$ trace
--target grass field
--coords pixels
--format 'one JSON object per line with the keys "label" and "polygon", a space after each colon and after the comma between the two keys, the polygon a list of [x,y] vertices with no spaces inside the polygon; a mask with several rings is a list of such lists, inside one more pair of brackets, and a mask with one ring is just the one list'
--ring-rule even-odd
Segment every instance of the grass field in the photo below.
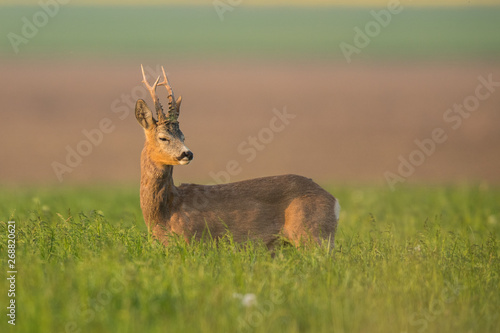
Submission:
{"label": "grass field", "polygon": [[[150,240],[142,220],[136,187],[109,187],[0,190],[0,259],[2,270],[7,271],[7,220],[15,220],[17,237],[16,262],[18,272],[16,285],[17,325],[6,331],[5,307],[8,301],[4,291],[0,297],[3,309],[1,331],[22,332],[496,332],[500,323],[499,308],[500,265],[498,244],[500,233],[500,190],[483,186],[407,187],[393,192],[381,187],[329,188],[340,200],[343,209],[333,259],[323,249],[313,246],[298,250],[292,247],[279,248],[274,258],[259,244],[233,245],[229,236],[217,246],[210,242],[188,245],[174,239],[167,249]],[[257,301],[244,303],[238,294],[254,294]],[[2,290],[9,286],[3,277]]]}
{"label": "grass field", "polygon": [[[6,7],[0,9],[0,31],[29,37],[19,45],[16,54],[9,38],[0,38],[0,55],[15,58],[46,57],[50,59],[92,57],[119,59],[147,54],[164,58],[175,57],[200,59],[213,58],[227,58],[328,59],[344,59],[339,45],[343,43],[354,45],[355,32],[354,28],[365,29],[366,24],[374,20],[372,8],[338,7],[259,8],[242,6],[226,12],[221,20],[213,7],[65,7],[33,33],[23,35],[24,19],[32,23],[41,9],[37,7]],[[434,59],[456,60],[473,58],[495,60],[500,54],[500,34],[494,32],[500,30],[499,16],[500,7],[440,8],[406,7],[402,6],[402,11],[390,17],[390,23],[371,39],[368,46],[364,47],[355,59]]]}

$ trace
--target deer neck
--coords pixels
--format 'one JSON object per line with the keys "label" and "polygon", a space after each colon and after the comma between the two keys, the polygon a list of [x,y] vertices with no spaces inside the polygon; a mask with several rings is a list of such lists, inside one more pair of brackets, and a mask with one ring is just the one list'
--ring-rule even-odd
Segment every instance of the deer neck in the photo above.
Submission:
{"label": "deer neck", "polygon": [[158,166],[153,160],[146,146],[141,153],[141,181],[140,196],[141,206],[146,224],[151,228],[159,224],[165,225],[169,220],[178,197],[178,192],[174,184],[172,176],[173,172],[173,166],[169,165]]}

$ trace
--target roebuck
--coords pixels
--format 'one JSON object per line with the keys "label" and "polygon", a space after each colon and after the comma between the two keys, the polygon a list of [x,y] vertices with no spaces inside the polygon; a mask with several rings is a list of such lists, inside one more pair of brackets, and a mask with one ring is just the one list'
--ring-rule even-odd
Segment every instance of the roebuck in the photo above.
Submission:
{"label": "roebuck", "polygon": [[[259,239],[271,249],[282,236],[296,246],[303,240],[312,239],[319,243],[325,242],[332,250],[340,208],[337,200],[330,194],[310,179],[295,175],[285,175],[261,178],[226,184],[208,186],[191,184],[174,185],[172,174],[174,165],[185,165],[190,163],[194,154],[184,145],[184,136],[180,129],[178,120],[181,103],[181,96],[176,100],[163,68],[163,81],[159,83],[160,75],[152,86],[148,83],[141,65],[143,81],[153,100],[158,120],[155,120],[145,101],[140,98],[136,104],[136,118],[145,131],[146,140],[141,156],[141,179],[140,198],[142,211],[146,223],[153,236],[166,245],[168,241],[168,234],[174,233],[180,235],[188,241],[194,237],[199,239],[204,233],[218,239],[229,230],[235,242],[242,242],[248,239]],[[168,94],[168,112],[166,116],[156,94],[157,86],[165,86]]]}

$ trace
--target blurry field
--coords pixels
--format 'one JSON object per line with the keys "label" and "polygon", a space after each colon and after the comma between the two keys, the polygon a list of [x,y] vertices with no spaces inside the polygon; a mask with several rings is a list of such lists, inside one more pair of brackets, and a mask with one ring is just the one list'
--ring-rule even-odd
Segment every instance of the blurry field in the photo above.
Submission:
{"label": "blurry field", "polygon": [[[8,331],[2,322],[2,331],[23,332],[383,332],[496,332],[500,323],[497,310],[500,306],[499,283],[500,191],[484,187],[454,187],[434,188],[406,187],[397,192],[371,187],[329,188],[340,199],[343,208],[333,258],[316,246],[298,250],[292,247],[279,248],[274,259],[260,244],[246,244],[236,247],[229,237],[216,246],[212,243],[187,245],[176,238],[166,249],[150,240],[141,218],[136,187],[6,190],[0,191],[0,214],[16,221],[17,239],[17,324]],[[0,264],[6,268],[7,219],[2,218],[0,225]],[[256,302],[246,307],[236,294],[255,294]],[[2,293],[0,301],[7,305],[6,295]]]}
{"label": "blurry field", "polygon": [[[218,1],[196,0],[169,0],[167,5],[186,5],[209,6],[214,4],[223,5],[227,5],[262,6],[352,6],[386,6],[391,1],[385,0],[294,0],[248,0],[244,1],[238,0],[222,0]],[[438,6],[459,6],[498,5],[497,0],[474,0],[473,3],[459,0],[421,0],[410,4],[414,6],[427,6],[431,5]],[[103,5],[107,6],[112,5],[165,5],[167,2],[160,0],[145,0],[141,1],[137,0],[101,0],[88,0],[84,2],[74,2],[71,4],[80,6],[91,5]],[[37,0],[3,0],[3,3],[11,5],[33,5]],[[405,3],[408,1],[402,0],[401,3]]]}
{"label": "blurry field", "polygon": [[[434,128],[444,126],[443,113],[475,92],[479,76],[499,78],[500,32],[500,7],[405,8],[348,63],[339,48],[341,42],[354,43],[355,27],[363,28],[374,19],[369,8],[339,7],[303,7],[261,8],[241,5],[226,13],[222,22],[213,7],[165,6],[149,7],[65,6],[25,44],[19,44],[19,53],[15,54],[7,38],[0,38],[0,71],[5,79],[0,82],[1,111],[5,121],[0,124],[0,134],[8,144],[0,145],[0,153],[4,158],[0,171],[4,183],[58,183],[51,163],[65,161],[68,147],[75,148],[84,138],[82,130],[93,130],[102,118],[110,118],[116,128],[72,172],[64,174],[64,182],[130,182],[139,180],[139,157],[144,135],[132,115],[133,105],[131,94],[141,88],[140,64],[154,68],[164,65],[173,83],[175,92],[184,97],[181,124],[196,160],[189,167],[176,169],[176,181],[213,182],[209,173],[224,170],[229,159],[245,163],[237,149],[238,145],[268,125],[274,109],[285,110],[298,117],[263,150],[251,165],[244,164],[244,171],[230,180],[285,173],[305,174],[317,180],[384,184],[384,172],[397,170],[399,156],[408,156],[415,148],[414,140],[428,137]],[[454,181],[499,183],[500,156],[497,152],[500,141],[500,92],[495,92],[455,131],[448,131],[449,138],[408,180],[448,183]],[[0,12],[0,31],[21,34],[25,20],[30,20],[41,8],[2,6]],[[112,107],[117,103],[128,111],[128,117],[119,118]]]}
{"label": "blurry field", "polygon": [[[353,44],[355,26],[363,30],[366,24],[374,19],[368,8],[342,7],[257,8],[251,7],[236,7],[224,13],[222,22],[213,7],[69,7],[60,8],[60,13],[53,18],[26,44],[19,44],[19,53],[15,54],[8,38],[0,38],[0,55],[22,58],[33,56],[62,58],[86,57],[90,56],[128,58],[145,54],[194,59],[229,59],[233,57],[272,59],[344,59],[339,44],[343,42]],[[370,43],[355,59],[428,59],[496,59],[500,53],[500,35],[494,32],[500,30],[499,16],[500,7],[436,8],[403,7],[402,12],[391,17],[391,21]],[[22,16],[30,20],[40,7],[2,7],[0,11],[0,31],[21,35],[23,25]]]}

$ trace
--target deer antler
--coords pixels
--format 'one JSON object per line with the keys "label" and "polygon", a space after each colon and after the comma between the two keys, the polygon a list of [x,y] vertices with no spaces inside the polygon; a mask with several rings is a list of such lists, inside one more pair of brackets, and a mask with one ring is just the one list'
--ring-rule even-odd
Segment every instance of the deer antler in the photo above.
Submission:
{"label": "deer antler", "polygon": [[143,80],[142,81],[148,90],[152,98],[153,99],[159,122],[166,121],[166,117],[163,111],[163,109],[156,94],[156,88],[160,79],[159,75],[152,87],[148,82],[146,79],[145,73],[142,65],[141,63],[141,68],[143,76]]}
{"label": "deer antler", "polygon": [[166,87],[168,95],[169,103],[169,107],[168,114],[169,118],[172,118],[177,119],[179,115],[179,111],[174,95],[173,91],[169,83],[168,78],[162,65],[162,69],[164,80],[158,85],[162,85]]}

